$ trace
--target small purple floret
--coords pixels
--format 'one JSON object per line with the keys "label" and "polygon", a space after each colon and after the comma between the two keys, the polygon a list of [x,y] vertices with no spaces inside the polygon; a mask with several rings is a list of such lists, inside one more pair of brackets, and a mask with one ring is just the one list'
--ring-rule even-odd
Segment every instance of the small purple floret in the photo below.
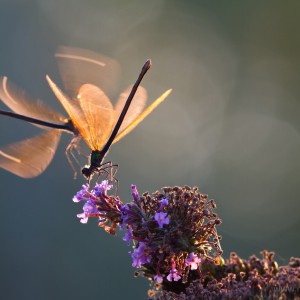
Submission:
{"label": "small purple floret", "polygon": [[163,277],[160,275],[155,275],[154,277],[154,281],[155,279],[157,283],[160,284],[163,282]]}
{"label": "small purple floret", "polygon": [[132,266],[135,267],[140,268],[142,264],[148,263],[150,262],[152,257],[149,250],[150,250],[146,245],[146,243],[140,242],[139,245],[139,247],[135,249],[131,255],[133,260]]}
{"label": "small purple floret", "polygon": [[167,206],[168,204],[168,199],[164,198],[158,202],[160,202],[160,209],[162,209],[162,208]]}
{"label": "small purple floret", "polygon": [[198,267],[201,261],[201,260],[198,256],[193,253],[195,252],[191,252],[189,256],[185,261],[185,265],[191,267],[191,270],[196,270]]}
{"label": "small purple floret", "polygon": [[77,215],[77,217],[81,219],[80,222],[86,224],[88,220],[89,214],[97,213],[98,211],[98,210],[94,203],[90,200],[89,200],[84,204],[83,209],[83,213]]}
{"label": "small purple floret", "polygon": [[135,201],[139,201],[140,198],[138,192],[136,185],[133,185],[132,183],[131,187],[132,191],[131,195],[132,193],[133,198]]}
{"label": "small purple floret", "polygon": [[157,222],[159,226],[159,228],[163,228],[164,223],[165,224],[169,224],[170,221],[168,217],[167,218],[167,213],[161,212],[154,214],[154,218]]}
{"label": "small purple floret", "polygon": [[178,270],[175,268],[175,264],[173,263],[172,262],[172,267],[168,276],[167,275],[167,280],[171,282],[172,281],[177,281],[181,279],[181,275],[180,277]]}
{"label": "small purple floret", "polygon": [[83,198],[87,191],[89,187],[89,184],[84,184],[86,185],[82,185],[82,189],[79,191],[77,193],[73,198],[73,202],[81,202],[79,201],[83,200]]}
{"label": "small purple floret", "polygon": [[108,185],[108,180],[103,180],[100,184],[98,183],[97,182],[94,188],[91,193],[95,195],[97,197],[101,196],[102,194],[106,194],[108,190],[112,189],[113,186],[109,184]]}
{"label": "small purple floret", "polygon": [[127,243],[128,247],[130,245],[130,241],[132,238],[132,228],[130,227],[129,226],[126,230],[125,237],[124,235],[123,240]]}

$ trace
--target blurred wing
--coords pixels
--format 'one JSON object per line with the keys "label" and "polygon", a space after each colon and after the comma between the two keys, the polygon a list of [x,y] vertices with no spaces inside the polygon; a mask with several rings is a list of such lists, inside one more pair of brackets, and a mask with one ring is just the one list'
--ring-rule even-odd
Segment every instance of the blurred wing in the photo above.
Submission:
{"label": "blurred wing", "polygon": [[63,46],[59,48],[55,56],[57,60],[61,77],[63,81],[66,92],[73,99],[75,99],[81,86],[87,83],[99,86],[106,94],[111,95],[111,92],[115,92],[115,88],[117,87],[120,73],[120,67],[118,63],[112,59],[101,54],[88,50]]}
{"label": "blurred wing", "polygon": [[43,133],[34,137],[0,148],[0,167],[21,177],[26,178],[31,178],[39,175],[45,170],[52,160],[56,150],[61,134],[59,130],[51,130]]}
{"label": "blurred wing", "polygon": [[158,98],[140,114],[131,124],[126,127],[123,131],[119,132],[115,139],[114,138],[113,144],[120,140],[130,132],[142,121],[160,104],[168,97],[172,90],[173,89],[170,89],[164,93]]}
{"label": "blurred wing", "polygon": [[89,136],[84,137],[87,143],[92,150],[101,150],[104,145],[108,139],[111,133],[114,121],[114,112],[113,107],[109,99],[101,89],[96,86],[89,84],[84,84],[80,89],[77,97],[83,113],[84,113],[89,130]]}
{"label": "blurred wing", "polygon": [[0,77],[0,97],[3,102],[13,111],[18,114],[19,114],[34,118],[49,122],[59,123],[64,122],[65,118],[58,113],[53,111],[45,105],[40,101],[36,101],[32,100],[30,96],[23,90],[17,87],[13,83],[9,82],[7,77]]}
{"label": "blurred wing", "polygon": [[[119,130],[119,132],[123,131],[124,129],[138,117],[143,110],[146,104],[147,98],[147,92],[143,87],[139,86],[127,112],[121,126]],[[117,122],[120,115],[128,97],[132,89],[132,86],[130,86],[122,93],[121,94],[115,106],[115,123]]]}
{"label": "blurred wing", "polygon": [[52,90],[67,112],[71,119],[74,125],[78,130],[81,136],[87,141],[87,137],[89,136],[89,128],[85,115],[81,109],[77,100],[72,100],[62,92],[50,78],[47,74],[46,78]]}

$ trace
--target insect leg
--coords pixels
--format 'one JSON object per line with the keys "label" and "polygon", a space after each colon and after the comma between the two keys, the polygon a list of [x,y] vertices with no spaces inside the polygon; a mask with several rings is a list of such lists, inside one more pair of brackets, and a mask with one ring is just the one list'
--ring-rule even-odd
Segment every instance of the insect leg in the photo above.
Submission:
{"label": "insect leg", "polygon": [[77,137],[79,136],[73,138],[67,147],[65,151],[65,154],[70,165],[74,173],[74,179],[78,178],[77,177],[77,172],[73,162],[72,163],[71,156],[77,164],[78,165],[80,166],[79,162],[74,154],[73,150],[77,148],[80,138],[81,137]]}
{"label": "insect leg", "polygon": [[[119,185],[119,181],[116,177],[115,175],[116,175],[118,168],[118,164],[112,164],[112,162],[110,161],[101,165],[99,172],[100,171],[105,172],[109,177],[110,181],[115,181],[116,183],[116,194],[118,193]],[[107,170],[108,168],[109,170],[109,171]]]}

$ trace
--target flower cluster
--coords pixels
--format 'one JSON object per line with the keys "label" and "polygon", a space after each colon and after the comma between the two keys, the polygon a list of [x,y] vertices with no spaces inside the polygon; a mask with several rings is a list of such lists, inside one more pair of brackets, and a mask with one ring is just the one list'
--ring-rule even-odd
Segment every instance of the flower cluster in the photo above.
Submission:
{"label": "flower cluster", "polygon": [[[300,296],[300,258],[291,258],[290,262],[287,266],[279,267],[274,259],[274,252],[262,251],[262,259],[259,259],[255,256],[251,256],[248,260],[242,259],[235,253],[231,253],[230,259],[218,265],[208,261],[203,261],[201,267],[202,275],[200,279],[194,281],[183,291],[179,294],[172,291],[162,291],[156,299],[162,300],[175,299],[181,300],[206,299],[214,299],[219,300],[228,299],[298,299]],[[158,293],[155,291],[150,291],[151,296]]]}
{"label": "flower cluster", "polygon": [[135,186],[132,186],[132,191],[133,201],[127,204],[122,207],[122,218],[123,222],[122,226],[126,228],[126,233],[124,239],[127,243],[133,242],[134,249],[131,253],[134,267],[140,268],[139,273],[161,285],[163,289],[180,291],[185,287],[187,283],[200,277],[199,268],[202,260],[215,261],[222,253],[220,245],[220,238],[217,234],[215,227],[221,223],[214,211],[216,207],[213,200],[208,200],[207,195],[200,194],[197,188],[183,187],[172,187],[162,188],[163,192],[156,192],[151,196],[148,192],[140,196]]}
{"label": "flower cluster", "polygon": [[96,183],[95,187],[89,192],[89,185],[87,184],[82,186],[82,188],[73,198],[74,203],[84,201],[83,209],[83,213],[77,215],[78,218],[80,218],[80,222],[84,224],[88,222],[88,218],[93,217],[97,217],[99,226],[104,228],[107,232],[111,234],[115,234],[117,225],[122,222],[121,215],[121,210],[120,210],[123,205],[121,201],[116,197],[107,195],[107,192],[112,189],[112,185],[108,184],[108,180],[103,180],[100,184]]}
{"label": "flower cluster", "polygon": [[74,197],[74,202],[84,201],[83,213],[78,215],[82,223],[86,223],[89,217],[98,217],[99,225],[103,227],[109,232],[114,234],[117,225],[126,232],[123,239],[128,245],[132,244],[133,249],[130,253],[133,267],[139,268],[138,273],[161,285],[163,289],[170,290],[182,291],[188,283],[200,277],[200,265],[202,260],[215,261],[222,253],[216,228],[221,222],[214,212],[216,206],[213,200],[208,200],[207,195],[200,194],[197,188],[181,187],[163,188],[161,192],[157,192],[152,195],[145,193],[140,196],[135,185],[132,186],[132,201],[124,205],[117,197],[106,195],[111,188],[106,180],[97,185],[89,192],[87,184]]}
{"label": "flower cluster", "polygon": [[213,210],[217,207],[213,200],[208,200],[207,195],[200,194],[197,188],[183,187],[168,187],[156,192],[152,196],[147,192],[140,196],[135,185],[132,186],[132,201],[124,205],[117,196],[109,196],[108,192],[113,187],[105,180],[89,191],[89,185],[85,185],[73,198],[73,202],[83,202],[83,213],[76,215],[82,223],[86,223],[90,217],[97,217],[99,225],[111,234],[115,234],[117,226],[126,231],[123,239],[128,246],[132,245],[133,249],[130,253],[132,260],[132,266],[139,269],[136,273],[142,275],[151,280],[153,288],[148,292],[149,298],[162,300],[173,299],[185,300],[190,299],[292,299],[300,297],[300,259],[292,258],[288,266],[279,267],[274,258],[274,252],[262,251],[262,260],[252,255],[248,260],[242,259],[235,253],[231,253],[230,258],[226,261],[221,257],[220,236],[217,235],[216,228],[221,222]]}

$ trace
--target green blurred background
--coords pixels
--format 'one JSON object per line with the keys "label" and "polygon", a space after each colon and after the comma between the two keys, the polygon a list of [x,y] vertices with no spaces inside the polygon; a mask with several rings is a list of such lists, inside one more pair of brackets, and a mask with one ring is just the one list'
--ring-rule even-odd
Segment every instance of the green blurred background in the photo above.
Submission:
{"label": "green blurred background", "polygon": [[[63,111],[45,81],[45,74],[49,74],[56,82],[60,82],[53,54],[59,44],[90,49],[111,56],[120,62],[123,70],[120,91],[135,80],[145,59],[152,58],[153,66],[142,83],[148,91],[150,102],[168,88],[173,87],[173,93],[158,109],[128,136],[112,147],[108,158],[119,164],[120,196],[125,203],[130,200],[130,183],[136,183],[140,192],[148,191],[153,192],[163,186],[174,185],[196,185],[217,202],[219,215],[224,223],[219,227],[225,258],[232,250],[245,257],[265,249],[276,251],[279,264],[286,264],[290,256],[300,256],[299,222],[300,194],[300,99],[300,1],[193,1],[159,0],[150,1],[50,0],[32,1],[0,0],[0,74],[8,76],[11,80],[51,106]],[[0,271],[1,299],[146,299],[147,281],[141,278],[135,279],[128,248],[120,237],[109,236],[96,226],[95,220],[90,220],[87,225],[81,225],[75,215],[81,211],[81,205],[72,203],[72,198],[84,182],[83,177],[73,181],[73,174],[65,157],[64,150],[70,140],[70,135],[64,134],[53,162],[41,176],[27,181],[0,169],[1,200],[0,247]],[[1,117],[0,122],[0,146],[35,135],[40,130],[31,125]]]}

